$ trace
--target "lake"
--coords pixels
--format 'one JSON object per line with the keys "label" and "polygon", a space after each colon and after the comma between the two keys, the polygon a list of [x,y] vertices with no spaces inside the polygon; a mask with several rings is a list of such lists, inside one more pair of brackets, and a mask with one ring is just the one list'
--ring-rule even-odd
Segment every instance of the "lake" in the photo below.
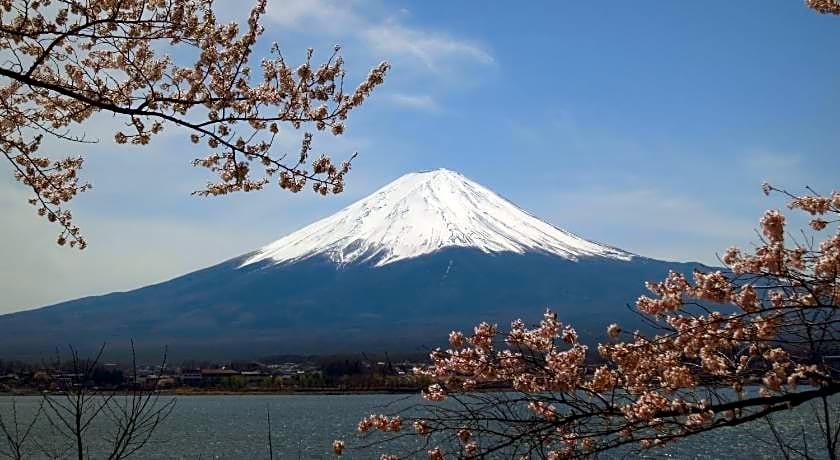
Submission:
{"label": "lake", "polygon": [[[331,443],[336,438],[346,439],[349,444],[359,439],[354,434],[358,419],[372,412],[388,412],[381,406],[391,403],[391,408],[418,402],[420,397],[409,395],[208,395],[204,396],[178,396],[175,411],[155,435],[154,442],[143,449],[135,458],[161,459],[165,458],[186,459],[268,458],[266,410],[271,411],[272,431],[271,435],[275,459],[317,459],[332,458]],[[775,446],[759,439],[769,440],[766,423],[760,422],[736,428],[722,429],[712,435],[702,435],[665,448],[644,451],[647,458],[739,459],[780,458]],[[13,398],[17,401],[19,415],[24,419],[38,406],[39,396],[24,397],[0,397],[0,412],[8,419]],[[810,407],[801,407],[775,419],[782,429],[799,436],[801,424],[810,412]],[[363,451],[347,451],[342,458],[377,458],[385,449],[373,448]],[[39,441],[49,443],[57,440],[56,434],[49,431],[47,424],[37,426]],[[101,442],[103,424],[98,424],[91,433],[92,458],[96,458],[96,442]],[[637,457],[633,454],[616,452],[603,458]],[[5,445],[6,440],[0,440],[0,451]],[[814,444],[819,439],[811,432]],[[811,421],[810,428],[817,430]]]}

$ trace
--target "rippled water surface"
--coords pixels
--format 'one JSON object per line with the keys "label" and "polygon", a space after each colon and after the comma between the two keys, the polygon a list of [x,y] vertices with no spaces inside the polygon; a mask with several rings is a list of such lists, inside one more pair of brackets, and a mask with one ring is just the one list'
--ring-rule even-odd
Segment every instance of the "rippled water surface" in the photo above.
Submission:
{"label": "rippled water surface", "polygon": [[[178,396],[174,413],[158,431],[153,442],[138,453],[137,458],[181,458],[186,459],[239,458],[269,458],[266,410],[270,410],[272,426],[271,436],[275,459],[311,459],[330,458],[332,439],[343,438],[350,442],[359,442],[353,433],[358,419],[372,412],[388,412],[396,407],[420,402],[416,396],[391,395],[231,395],[227,396]],[[759,422],[742,427],[722,429],[715,433],[692,438],[670,447],[645,452],[646,456],[654,458],[734,459],[780,458],[775,444],[767,442],[771,439],[765,423]],[[818,438],[810,407],[802,407],[776,418],[777,424],[787,435],[801,437],[803,428],[814,446]],[[25,421],[38,405],[39,397],[16,397],[19,417]],[[99,458],[105,426],[99,424],[90,431],[91,458]],[[38,424],[35,435],[42,444],[57,446],[61,443],[47,424]],[[383,451],[380,447],[363,450],[349,450],[343,458],[378,458]],[[0,411],[8,421],[12,397],[0,397]],[[638,454],[617,452],[603,458],[635,458]],[[414,445],[402,445],[397,451],[407,452]]]}

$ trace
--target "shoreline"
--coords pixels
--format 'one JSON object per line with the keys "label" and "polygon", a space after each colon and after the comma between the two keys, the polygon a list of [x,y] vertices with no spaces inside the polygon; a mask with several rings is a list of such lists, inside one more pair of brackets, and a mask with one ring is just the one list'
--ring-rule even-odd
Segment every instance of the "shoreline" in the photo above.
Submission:
{"label": "shoreline", "polygon": [[[257,390],[253,389],[241,390],[209,389],[165,389],[157,390],[156,393],[162,396],[248,396],[271,395],[370,395],[393,394],[419,394],[422,389],[384,389],[354,390],[332,389],[297,390]],[[0,398],[9,397],[25,396],[58,395],[64,394],[64,392],[57,392],[29,390],[16,392],[0,392]],[[95,390],[96,393],[106,394],[127,395],[133,392],[125,390]],[[144,390],[146,394],[152,390]]]}

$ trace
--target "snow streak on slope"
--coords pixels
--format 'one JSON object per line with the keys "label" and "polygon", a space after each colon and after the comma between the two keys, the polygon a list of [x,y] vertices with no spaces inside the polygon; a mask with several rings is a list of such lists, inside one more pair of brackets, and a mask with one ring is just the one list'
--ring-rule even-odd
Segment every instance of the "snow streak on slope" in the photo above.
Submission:
{"label": "snow streak on slope", "polygon": [[490,190],[453,171],[439,169],[433,171],[414,173],[403,176],[365,198],[330,216],[265,246],[245,262],[242,266],[265,260],[281,263],[300,260],[322,254],[340,265],[356,262],[365,262],[380,266],[430,253],[449,247],[470,247],[489,253],[506,252],[524,253],[529,251],[554,254],[571,260],[591,256],[628,260],[634,255],[617,249],[591,242],[537,219]]}

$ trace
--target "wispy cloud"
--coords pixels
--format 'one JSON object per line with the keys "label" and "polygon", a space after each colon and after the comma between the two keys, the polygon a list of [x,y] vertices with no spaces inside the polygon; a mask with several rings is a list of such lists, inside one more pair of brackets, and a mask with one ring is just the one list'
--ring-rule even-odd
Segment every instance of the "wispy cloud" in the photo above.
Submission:
{"label": "wispy cloud", "polygon": [[734,214],[721,207],[713,207],[699,198],[651,187],[622,189],[598,187],[550,194],[548,201],[540,206],[550,222],[580,234],[645,256],[669,260],[697,260],[709,264],[719,264],[716,254],[734,244],[743,246],[749,243],[755,227],[755,216]]}
{"label": "wispy cloud", "polygon": [[813,185],[800,183],[807,175],[803,173],[802,156],[796,153],[782,152],[778,152],[766,150],[757,150],[742,155],[740,159],[743,167],[747,174],[755,175],[762,180],[770,182],[777,186],[788,187],[794,186]]}
{"label": "wispy cloud", "polygon": [[412,109],[430,111],[436,111],[440,109],[435,99],[428,95],[416,95],[400,93],[389,94],[390,100],[395,104],[404,107]]}
{"label": "wispy cloud", "polygon": [[267,8],[267,17],[277,24],[286,27],[300,28],[310,26],[316,26],[321,33],[338,34],[347,33],[363,25],[365,21],[351,9],[351,2],[336,2],[328,0],[288,0],[280,2],[269,2]]}
{"label": "wispy cloud", "polygon": [[407,25],[399,19],[410,14],[406,9],[399,10],[396,15],[383,18],[377,18],[362,11],[351,2],[338,2],[327,0],[288,0],[284,2],[271,2],[268,11],[268,17],[281,26],[297,28],[315,27],[321,32],[341,37],[349,37],[363,44],[376,55],[389,59],[413,63],[420,67],[435,73],[442,73],[450,70],[454,61],[462,64],[466,62],[485,65],[494,63],[494,58],[486,48],[473,41],[453,36],[445,32]]}
{"label": "wispy cloud", "polygon": [[393,57],[407,57],[415,60],[433,72],[444,72],[446,63],[452,60],[466,60],[480,64],[491,64],[495,61],[490,53],[477,44],[450,36],[444,33],[409,27],[392,20],[378,25],[367,27],[361,34],[365,42],[374,50]]}

